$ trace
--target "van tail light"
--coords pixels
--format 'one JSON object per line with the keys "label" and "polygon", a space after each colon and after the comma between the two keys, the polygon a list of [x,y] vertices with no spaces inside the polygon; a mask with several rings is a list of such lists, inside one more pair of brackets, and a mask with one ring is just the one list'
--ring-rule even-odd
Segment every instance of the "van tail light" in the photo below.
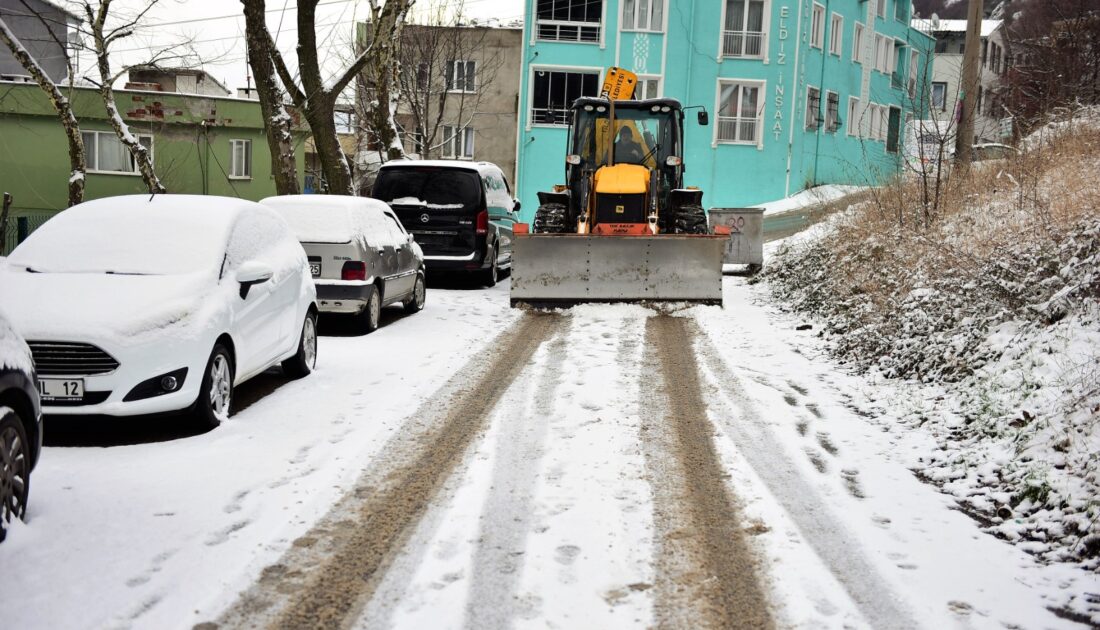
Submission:
{"label": "van tail light", "polygon": [[362,281],[366,280],[366,263],[359,261],[348,261],[343,264],[341,275],[341,279],[345,280]]}
{"label": "van tail light", "polygon": [[485,209],[476,216],[476,235],[484,235],[488,234],[488,212]]}

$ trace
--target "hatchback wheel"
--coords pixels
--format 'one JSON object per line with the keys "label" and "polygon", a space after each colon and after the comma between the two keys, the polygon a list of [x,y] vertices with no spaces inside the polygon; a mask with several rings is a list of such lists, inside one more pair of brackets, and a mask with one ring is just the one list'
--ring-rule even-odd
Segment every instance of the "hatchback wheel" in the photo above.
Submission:
{"label": "hatchback wheel", "polygon": [[30,458],[29,445],[23,422],[15,411],[6,407],[0,407],[0,542],[6,535],[5,525],[14,518],[22,519],[25,514],[29,491]]}
{"label": "hatchback wheel", "polygon": [[303,324],[297,351],[295,355],[282,362],[283,374],[296,379],[309,375],[315,367],[317,350],[317,314],[310,310],[306,316]]}
{"label": "hatchback wheel", "polygon": [[407,313],[415,313],[420,311],[424,308],[426,300],[426,287],[424,275],[418,272],[416,278],[412,294],[408,300],[403,303],[403,307]]}
{"label": "hatchback wheel", "polygon": [[233,391],[233,368],[232,359],[227,349],[222,344],[215,344],[204,374],[194,412],[197,421],[203,426],[211,428],[217,427],[220,423],[228,419],[231,410]]}
{"label": "hatchback wheel", "polygon": [[377,286],[373,285],[369,287],[366,306],[359,316],[362,326],[367,334],[374,331],[380,326],[381,308],[381,297]]}

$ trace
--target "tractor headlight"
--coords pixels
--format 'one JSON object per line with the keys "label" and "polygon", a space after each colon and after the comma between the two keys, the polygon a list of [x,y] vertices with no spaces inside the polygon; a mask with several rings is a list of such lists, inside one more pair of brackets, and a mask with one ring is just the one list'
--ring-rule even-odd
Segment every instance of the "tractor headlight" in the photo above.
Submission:
{"label": "tractor headlight", "polygon": [[680,166],[682,163],[682,159],[678,156],[668,156],[666,159],[666,165],[672,167]]}
{"label": "tractor headlight", "polygon": [[573,165],[579,165],[581,162],[581,156],[576,154],[571,154],[566,156],[566,163]]}

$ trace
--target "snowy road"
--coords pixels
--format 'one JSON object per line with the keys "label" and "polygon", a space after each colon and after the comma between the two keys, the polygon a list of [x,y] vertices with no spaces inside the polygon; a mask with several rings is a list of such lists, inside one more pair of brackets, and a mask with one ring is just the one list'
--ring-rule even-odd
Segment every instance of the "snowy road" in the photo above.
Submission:
{"label": "snowy road", "polygon": [[219,627],[482,628],[531,627],[1080,628],[1050,611],[1097,588],[1095,578],[1064,566],[1040,566],[1028,555],[981,532],[947,497],[915,479],[907,467],[929,444],[928,436],[904,432],[889,421],[897,390],[841,373],[820,355],[815,337],[765,305],[763,288],[727,277],[725,310],[705,306],[672,313],[632,306],[585,306],[558,313],[525,315],[507,308],[507,282],[490,291],[434,290],[424,314],[393,318],[374,335],[322,337],[317,374],[297,383],[270,376],[241,393],[256,400],[216,431],[157,442],[121,438],[108,447],[48,447],[34,477],[29,524],[15,527],[0,551],[0,602],[12,627]]}

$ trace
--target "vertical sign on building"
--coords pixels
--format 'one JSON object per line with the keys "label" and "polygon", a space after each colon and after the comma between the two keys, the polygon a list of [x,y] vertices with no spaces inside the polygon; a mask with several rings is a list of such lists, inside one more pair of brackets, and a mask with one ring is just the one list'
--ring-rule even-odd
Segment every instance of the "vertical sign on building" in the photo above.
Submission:
{"label": "vertical sign on building", "polygon": [[[785,93],[784,72],[781,68],[775,87],[774,104],[776,110],[772,130],[776,140],[780,140],[783,128],[783,110]],[[786,50],[785,46],[789,36],[788,20],[790,16],[790,6],[782,6],[779,11],[778,46],[776,65],[786,65]]]}

